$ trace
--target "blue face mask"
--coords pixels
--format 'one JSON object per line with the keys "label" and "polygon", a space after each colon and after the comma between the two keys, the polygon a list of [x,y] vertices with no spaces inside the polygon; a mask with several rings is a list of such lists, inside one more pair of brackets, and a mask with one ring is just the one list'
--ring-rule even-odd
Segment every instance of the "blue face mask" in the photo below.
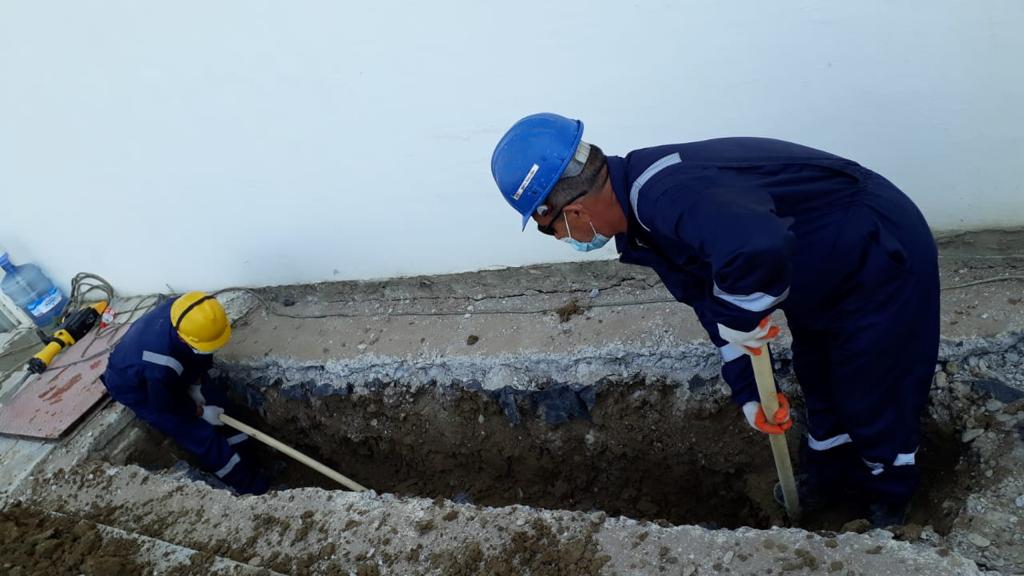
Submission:
{"label": "blue face mask", "polygon": [[587,252],[601,248],[611,239],[599,233],[598,233],[591,222],[590,224],[594,233],[593,237],[588,243],[573,239],[571,233],[565,213],[563,211],[563,216],[566,226],[567,236],[561,239],[572,246],[576,251]]}

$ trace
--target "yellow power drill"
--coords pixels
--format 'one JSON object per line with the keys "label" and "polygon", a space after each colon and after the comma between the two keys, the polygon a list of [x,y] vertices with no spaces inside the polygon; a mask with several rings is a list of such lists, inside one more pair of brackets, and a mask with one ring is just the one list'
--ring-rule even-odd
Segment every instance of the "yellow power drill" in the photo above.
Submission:
{"label": "yellow power drill", "polygon": [[108,306],[108,301],[102,301],[81,309],[73,313],[63,322],[54,335],[46,340],[46,346],[28,362],[28,371],[33,374],[42,374],[62,350],[72,345],[86,335],[96,324]]}

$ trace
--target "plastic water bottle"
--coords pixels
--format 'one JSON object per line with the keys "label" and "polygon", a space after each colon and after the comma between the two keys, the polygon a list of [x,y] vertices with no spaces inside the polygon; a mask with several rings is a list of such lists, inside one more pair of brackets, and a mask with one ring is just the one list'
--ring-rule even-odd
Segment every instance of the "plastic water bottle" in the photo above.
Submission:
{"label": "plastic water bottle", "polygon": [[0,289],[20,308],[25,311],[39,328],[47,328],[56,321],[67,303],[67,298],[60,289],[53,284],[34,263],[16,266],[11,262],[8,254],[0,247],[0,267],[5,273],[0,284]]}

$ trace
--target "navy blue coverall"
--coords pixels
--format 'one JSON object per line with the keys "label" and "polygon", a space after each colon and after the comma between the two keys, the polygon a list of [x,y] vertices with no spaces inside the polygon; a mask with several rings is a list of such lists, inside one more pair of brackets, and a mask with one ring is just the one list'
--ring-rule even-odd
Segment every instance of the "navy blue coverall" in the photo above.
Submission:
{"label": "navy blue coverall", "polygon": [[179,338],[171,322],[170,312],[173,299],[152,308],[133,325],[112,351],[102,379],[112,398],[133,410],[137,417],[173,439],[183,448],[197,457],[202,467],[242,494],[259,494],[267,491],[267,481],[259,471],[248,449],[249,437],[224,426],[213,426],[197,415],[197,405],[189,395],[189,387],[198,383],[206,404],[229,409],[224,392],[211,384],[207,372],[212,364],[212,355],[196,353]]}
{"label": "navy blue coverall", "polygon": [[837,483],[852,480],[873,501],[904,505],[915,490],[919,476],[915,460],[920,440],[920,419],[927,399],[937,357],[939,333],[939,290],[936,246],[925,220],[912,201],[886,179],[852,161],[793,143],[761,138],[726,138],[643,149],[607,161],[612,186],[628,220],[628,231],[615,237],[621,262],[653,267],[675,299],[691,306],[723,356],[723,374],[738,405],[758,399],[751,363],[744,354],[720,337],[717,324],[747,332],[776,309],[784,310],[792,336],[794,371],[804,393],[808,415],[809,463]]}

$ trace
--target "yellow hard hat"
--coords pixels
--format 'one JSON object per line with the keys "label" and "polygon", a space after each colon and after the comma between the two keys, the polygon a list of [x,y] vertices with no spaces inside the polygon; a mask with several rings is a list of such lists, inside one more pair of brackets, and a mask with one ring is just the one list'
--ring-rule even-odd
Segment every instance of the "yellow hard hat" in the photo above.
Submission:
{"label": "yellow hard hat", "polygon": [[200,352],[214,352],[228,342],[231,336],[231,327],[223,307],[214,297],[201,292],[189,292],[177,298],[172,305],[170,314],[172,323],[180,338],[192,348]]}

